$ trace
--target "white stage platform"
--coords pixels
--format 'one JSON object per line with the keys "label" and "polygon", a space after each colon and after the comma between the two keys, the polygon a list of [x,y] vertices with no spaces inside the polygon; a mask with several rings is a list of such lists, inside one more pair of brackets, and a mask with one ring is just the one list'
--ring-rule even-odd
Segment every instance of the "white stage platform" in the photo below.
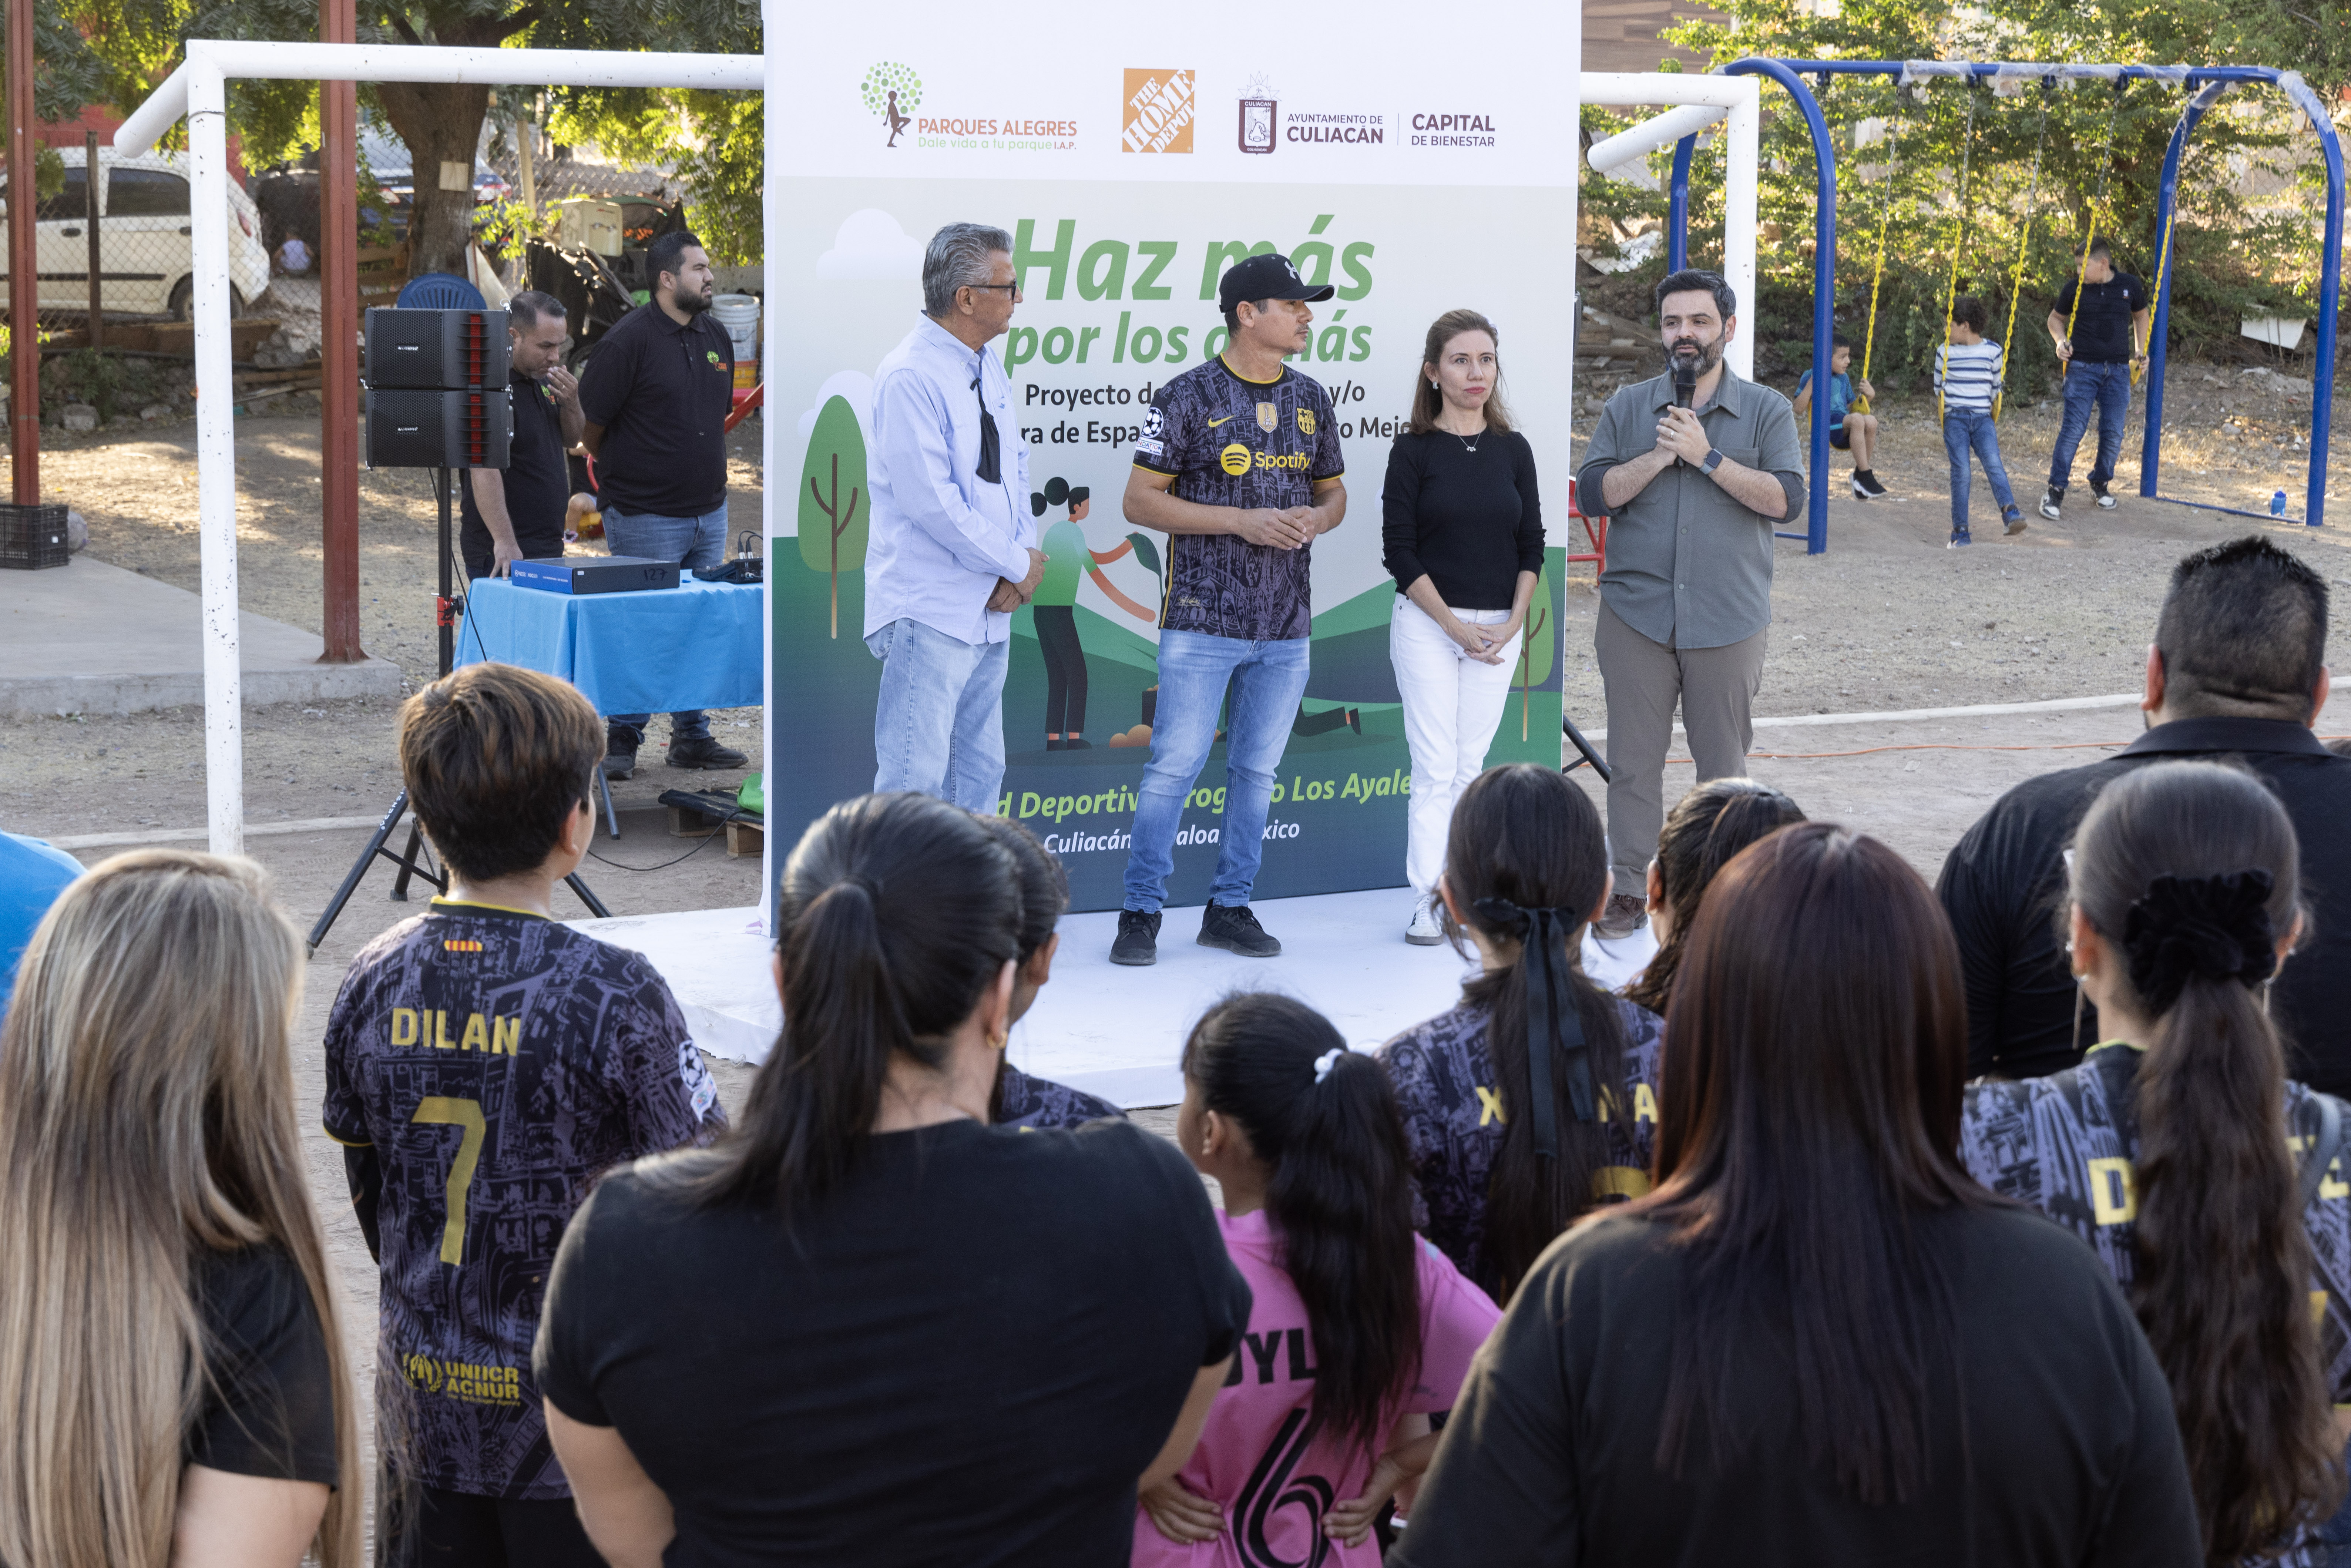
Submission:
{"label": "white stage platform", "polygon": [[[1203,1009],[1231,990],[1270,989],[1294,995],[1326,1013],[1355,1049],[1369,1050],[1405,1028],[1453,1005],[1468,966],[1447,947],[1415,948],[1402,939],[1412,900],[1405,889],[1390,889],[1269,902],[1256,906],[1263,923],[1286,946],[1280,957],[1256,961],[1196,945],[1199,908],[1167,910],[1155,967],[1113,967],[1107,956],[1117,926],[1115,911],[1065,916],[1052,979],[1015,1030],[1008,1051],[1016,1066],[1130,1107],[1173,1104],[1182,1097],[1176,1062],[1184,1037]],[[702,1049],[726,1059],[758,1063],[768,1055],[782,1018],[770,977],[768,946],[756,907],[573,922],[579,929],[644,954],[667,978]],[[1646,929],[1618,944],[1584,943],[1585,970],[1603,985],[1616,987],[1646,963],[1654,946]]]}

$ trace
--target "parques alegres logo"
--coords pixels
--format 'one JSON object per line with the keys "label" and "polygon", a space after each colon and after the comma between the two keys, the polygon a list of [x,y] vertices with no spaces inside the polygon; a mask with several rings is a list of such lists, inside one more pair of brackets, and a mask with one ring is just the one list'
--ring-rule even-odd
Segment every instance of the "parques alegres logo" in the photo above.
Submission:
{"label": "parques alegres logo", "polygon": [[886,147],[896,148],[899,136],[912,124],[911,111],[922,101],[922,81],[910,67],[898,62],[883,62],[871,67],[861,85],[861,98],[868,111],[883,119],[887,128]]}

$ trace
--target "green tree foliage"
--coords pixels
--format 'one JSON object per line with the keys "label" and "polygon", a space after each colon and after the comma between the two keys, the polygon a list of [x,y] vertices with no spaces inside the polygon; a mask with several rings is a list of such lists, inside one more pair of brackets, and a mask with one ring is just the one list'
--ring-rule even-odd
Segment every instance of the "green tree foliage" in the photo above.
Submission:
{"label": "green tree foliage", "polygon": [[[757,54],[761,47],[757,0],[659,0],[644,5],[613,5],[605,0],[360,0],[356,31],[361,43]],[[379,83],[360,85],[362,110],[381,119],[411,151],[415,195],[410,227],[412,273],[463,270],[473,206],[469,174],[492,92],[477,85]],[[318,37],[316,0],[88,0],[77,17],[104,73],[100,95],[127,107],[178,59],[190,37],[312,40]],[[709,141],[707,132],[725,130],[736,94],[615,95],[558,88],[552,96],[579,139],[604,145],[661,145],[688,162],[699,152],[733,167],[740,151]],[[318,141],[317,88],[313,83],[245,80],[232,86],[231,120],[250,164],[263,165],[295,155]],[[469,173],[465,190],[440,190],[442,164],[461,164]],[[657,113],[670,121],[666,135],[647,138],[642,124]],[[705,109],[700,99],[728,99],[726,114]]]}
{"label": "green tree foliage", "polygon": [[865,447],[857,418],[848,400],[837,395],[825,402],[812,430],[802,471],[798,507],[798,537],[802,561],[812,570],[827,571],[831,579],[831,637],[839,638],[839,574],[862,567],[867,544],[870,505]]}
{"label": "green tree foliage", "polygon": [[[38,0],[33,16],[36,34],[34,98],[37,119],[53,122],[75,119],[88,103],[102,99],[106,75],[105,66],[77,26],[78,13],[51,0]],[[5,102],[5,30],[0,27],[0,102]]]}
{"label": "green tree foliage", "polygon": [[[1924,389],[1952,290],[1982,298],[2011,354],[2011,388],[2031,392],[2053,379],[2055,361],[2043,319],[2054,291],[2075,267],[2094,206],[2123,268],[2153,279],[2164,241],[2156,219],[2163,152],[2188,95],[2165,82],[1971,89],[1946,78],[1902,91],[1892,78],[1835,78],[1819,96],[1838,160],[1836,316],[1861,360],[1882,227],[1886,235],[1870,375],[1881,387]],[[2351,36],[2334,0],[1997,0],[1968,7],[1925,0],[1846,0],[1833,8],[1788,0],[1744,0],[1726,23],[1686,23],[1670,37],[1721,65],[1745,56],[2268,65],[2300,69],[2330,105],[2351,78]],[[2239,315],[2258,309],[2314,309],[2319,240],[2316,141],[2278,92],[2242,87],[2224,97],[2196,131],[2180,179],[2181,208],[2170,239],[2174,347],[2235,337]],[[1766,114],[1758,215],[1770,225],[1758,250],[1759,299],[1741,306],[1763,370],[1791,374],[1809,365],[1816,171],[1803,120],[1783,110]],[[1664,218],[1666,194],[1586,174],[1586,238]],[[1704,266],[1719,260],[1721,151],[1719,140],[1702,148],[1692,178],[1691,258]],[[1606,110],[1586,110],[1586,130],[1596,138],[1622,126]],[[1669,148],[1649,161],[1660,177],[1670,172]],[[2284,195],[2257,195],[2267,172]],[[1959,192],[1962,145],[1968,147],[1968,192]],[[1784,96],[1766,83],[1766,110]]]}

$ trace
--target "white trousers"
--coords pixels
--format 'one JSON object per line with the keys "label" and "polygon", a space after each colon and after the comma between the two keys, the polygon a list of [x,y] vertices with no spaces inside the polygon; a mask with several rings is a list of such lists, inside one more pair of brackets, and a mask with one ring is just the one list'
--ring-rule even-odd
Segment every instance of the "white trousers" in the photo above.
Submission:
{"label": "white trousers", "polygon": [[[1391,654],[1399,690],[1412,764],[1412,784],[1408,812],[1407,879],[1417,894],[1434,892],[1443,864],[1451,816],[1460,791],[1481,772],[1515,678],[1520,637],[1514,635],[1502,650],[1501,663],[1490,665],[1472,658],[1431,617],[1401,595],[1391,620]],[[1493,625],[1508,622],[1509,611],[1455,611],[1455,618],[1470,624]]]}

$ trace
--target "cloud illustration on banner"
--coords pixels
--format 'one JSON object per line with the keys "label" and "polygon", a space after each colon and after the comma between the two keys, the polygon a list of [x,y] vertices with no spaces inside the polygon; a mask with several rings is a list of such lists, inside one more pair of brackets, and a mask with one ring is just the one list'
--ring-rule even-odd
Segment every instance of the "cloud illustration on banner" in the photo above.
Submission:
{"label": "cloud illustration on banner", "polygon": [[825,280],[863,279],[919,280],[924,249],[924,243],[907,235],[893,214],[879,209],[862,209],[847,216],[837,230],[833,246],[818,258],[815,276]]}

